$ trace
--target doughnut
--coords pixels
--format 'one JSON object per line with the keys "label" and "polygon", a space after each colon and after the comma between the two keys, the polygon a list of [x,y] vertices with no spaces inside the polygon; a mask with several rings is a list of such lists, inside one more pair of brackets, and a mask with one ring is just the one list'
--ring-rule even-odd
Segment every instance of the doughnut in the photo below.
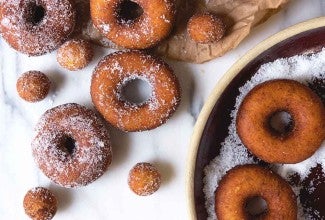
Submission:
{"label": "doughnut", "polygon": [[73,31],[75,24],[75,10],[71,0],[9,0],[5,1],[1,1],[0,8],[0,31],[2,36],[8,43],[11,47],[20,52],[32,56],[38,56],[57,49],[68,37]]}
{"label": "doughnut", "polygon": [[173,26],[175,15],[175,6],[173,0],[96,0],[90,0],[90,8],[92,21],[97,29],[107,38],[117,45],[129,49],[145,49],[153,46],[168,36]]}
{"label": "doughnut", "polygon": [[128,180],[128,184],[131,190],[136,194],[140,196],[147,196],[152,194],[157,191],[160,187],[161,183],[161,176],[157,169],[152,164],[148,163],[138,163],[130,170]]}
{"label": "doughnut", "polygon": [[[242,166],[237,166],[229,171],[227,173],[221,180],[215,193],[215,210],[218,220],[240,219],[247,220],[252,219],[275,220],[285,219],[286,220],[297,220],[297,203],[295,194],[288,183],[278,175],[269,170],[256,165],[240,165]],[[263,199],[266,203],[267,208],[259,213],[254,213],[248,208],[251,201],[258,198]]]}
{"label": "doughnut", "polygon": [[84,186],[98,179],[107,169],[111,162],[112,154],[108,131],[100,119],[96,116],[94,112],[80,105],[72,103],[73,104],[66,104],[55,107],[45,112],[36,126],[36,135],[32,142],[32,150],[35,161],[38,166],[43,173],[54,182],[64,187],[75,187]]}
{"label": "doughnut", "polygon": [[[180,88],[179,83],[171,68],[163,61],[138,51],[125,51],[111,54],[102,59],[96,67],[91,80],[91,94],[92,100],[96,108],[110,124],[124,131],[140,131],[154,129],[167,121],[176,110],[180,101]],[[140,79],[150,84],[152,90],[151,97],[142,103],[138,104],[126,100],[122,93],[123,88],[134,79]]]}
{"label": "doughnut", "polygon": [[20,76],[16,84],[16,88],[19,96],[26,101],[31,102],[37,102],[42,100],[48,95],[50,88],[51,83],[48,77],[43,73],[39,71],[28,71]]}
{"label": "doughnut", "polygon": [[[302,161],[313,155],[321,145],[325,138],[325,110],[321,100],[313,91],[306,86],[293,80],[281,79],[264,82],[252,89],[245,97],[238,110],[236,122],[237,132],[244,145],[255,155],[266,162],[273,163],[297,163]],[[273,116],[284,111],[289,114],[291,118],[291,122],[284,132],[280,132],[273,128],[270,123]]]}
{"label": "doughnut", "polygon": [[23,201],[23,205],[25,212],[31,219],[36,220],[49,220],[53,218],[57,210],[57,200],[54,194],[49,190],[45,188],[41,187],[35,187],[27,192],[25,196]]}
{"label": "doughnut", "polygon": [[82,69],[88,65],[91,61],[94,55],[94,51],[91,44],[87,41],[80,39],[74,39],[64,43],[58,50],[57,55],[57,60],[60,65],[65,68],[71,71],[79,70]]}
{"label": "doughnut", "polygon": [[218,41],[222,39],[225,33],[225,26],[222,20],[217,16],[213,14],[208,12],[203,12],[205,13],[198,13],[192,16],[189,20],[187,26],[187,31],[191,39],[196,42],[204,44],[217,42]]}

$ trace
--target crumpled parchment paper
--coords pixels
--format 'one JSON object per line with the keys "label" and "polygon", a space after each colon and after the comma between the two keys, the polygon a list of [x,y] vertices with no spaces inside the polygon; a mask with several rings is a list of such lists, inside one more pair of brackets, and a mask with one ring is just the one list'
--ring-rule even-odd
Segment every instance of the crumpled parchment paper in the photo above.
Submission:
{"label": "crumpled parchment paper", "polygon": [[[174,28],[169,38],[160,43],[154,50],[157,54],[173,59],[196,63],[202,63],[223,55],[232,49],[236,48],[239,44],[251,31],[254,27],[266,21],[271,16],[280,10],[289,0],[200,0],[176,0],[177,8],[177,16]],[[207,44],[198,44],[191,40],[187,34],[186,27],[188,20],[195,12],[207,11],[212,12],[221,17],[225,23],[227,28],[226,34],[224,38],[218,42]],[[78,22],[76,30],[76,35],[80,35],[84,38],[88,39],[98,44],[106,47],[117,48],[113,43],[103,37],[93,26],[89,16],[89,0],[76,0],[78,11]]]}

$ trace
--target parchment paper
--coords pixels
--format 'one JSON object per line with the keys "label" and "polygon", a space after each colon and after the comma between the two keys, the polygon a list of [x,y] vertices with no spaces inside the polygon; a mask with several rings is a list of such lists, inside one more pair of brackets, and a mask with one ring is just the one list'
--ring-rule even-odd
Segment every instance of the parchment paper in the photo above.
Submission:
{"label": "parchment paper", "polygon": [[[242,40],[251,32],[252,28],[266,21],[272,15],[279,11],[289,0],[202,0],[176,0],[177,8],[177,16],[174,28],[169,38],[165,40],[153,50],[158,54],[173,59],[197,63],[202,63],[223,55],[230,50],[237,47]],[[209,11],[214,13],[221,17],[225,23],[227,27],[226,35],[221,41],[209,44],[200,44],[196,43],[190,39],[187,33],[186,28],[187,21],[194,13],[200,11]],[[81,36],[105,47],[118,48],[112,43],[103,37],[93,26],[89,18],[89,0],[77,0],[77,3],[80,17],[76,34]]]}

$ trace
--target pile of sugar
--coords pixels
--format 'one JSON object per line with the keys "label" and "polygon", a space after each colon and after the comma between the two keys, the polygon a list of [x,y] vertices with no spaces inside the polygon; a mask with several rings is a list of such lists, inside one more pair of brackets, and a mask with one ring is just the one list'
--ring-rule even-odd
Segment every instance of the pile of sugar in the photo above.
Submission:
{"label": "pile of sugar", "polygon": [[[221,145],[220,154],[215,158],[205,167],[204,188],[203,190],[206,198],[206,203],[205,205],[209,216],[208,219],[216,219],[214,208],[214,194],[219,182],[226,172],[237,165],[246,164],[251,164],[259,162],[251,157],[239,138],[236,132],[236,127],[235,122],[238,109],[242,101],[249,91],[257,85],[268,80],[284,78],[298,81],[306,85],[313,82],[314,78],[319,78],[323,79],[325,76],[325,47],[319,53],[308,55],[299,55],[288,58],[282,58],[266,64],[262,65],[255,75],[240,88],[239,89],[240,94],[236,99],[236,103],[234,109],[231,113],[232,120],[228,129],[229,134]],[[325,169],[325,141],[323,143],[317,152],[311,157],[301,163],[293,164],[273,164],[272,169],[284,178],[288,179],[291,173],[298,173],[302,179],[307,177],[311,168],[319,164]],[[298,219],[310,219],[303,212],[303,210],[298,197]],[[293,189],[298,196],[301,187],[294,187]]]}

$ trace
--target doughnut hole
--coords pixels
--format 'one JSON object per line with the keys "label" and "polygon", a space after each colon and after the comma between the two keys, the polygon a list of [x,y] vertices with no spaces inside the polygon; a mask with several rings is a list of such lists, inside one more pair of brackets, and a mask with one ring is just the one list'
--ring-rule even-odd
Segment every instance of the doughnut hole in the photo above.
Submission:
{"label": "doughnut hole", "polygon": [[267,202],[260,196],[255,196],[248,198],[245,203],[245,211],[249,217],[249,219],[260,219],[263,215],[267,213],[268,207]]}
{"label": "doughnut hole", "polygon": [[135,21],[137,19],[144,13],[143,9],[140,5],[133,1],[129,0],[123,0],[122,2],[117,9],[117,20],[121,23],[131,23]]}
{"label": "doughnut hole", "polygon": [[59,49],[57,53],[57,61],[62,67],[67,69],[71,71],[74,71],[82,69],[86,67],[91,61],[94,55],[94,51],[92,45],[87,41],[80,39],[75,39],[68,41],[62,45]]}
{"label": "doughnut hole", "polygon": [[294,121],[292,115],[288,112],[284,110],[280,110],[278,111],[273,113],[269,116],[268,123],[268,127],[272,134],[282,137],[288,136],[292,131],[294,127]]}
{"label": "doughnut hole", "polygon": [[34,26],[36,26],[40,24],[44,19],[46,15],[46,10],[44,6],[42,5],[37,4],[34,2],[30,2],[27,8],[26,15],[26,21]]}
{"label": "doughnut hole", "polygon": [[132,104],[137,105],[141,105],[148,101],[152,95],[152,86],[148,83],[146,79],[139,78],[136,78],[132,79],[126,79],[124,83],[120,86],[122,88],[119,88],[120,92],[120,97],[122,101]]}
{"label": "doughnut hole", "polygon": [[128,184],[131,190],[136,194],[140,196],[147,196],[152,194],[157,191],[160,187],[161,183],[161,176],[157,169],[151,164],[149,163],[138,163],[130,170],[128,180]]}
{"label": "doughnut hole", "polygon": [[55,196],[52,192],[45,188],[41,187],[37,187],[28,191],[25,196],[23,201],[23,205],[25,212],[31,219],[38,220],[49,220],[53,218],[57,210],[57,200]]}
{"label": "doughnut hole", "polygon": [[225,33],[225,26],[222,20],[217,16],[211,13],[207,12],[203,13],[198,13],[192,16],[188,22],[187,27],[187,32],[191,39],[197,43],[201,43],[204,44],[217,42],[222,39]]}
{"label": "doughnut hole", "polygon": [[22,75],[17,81],[16,86],[17,91],[19,96],[26,101],[31,102],[37,102],[42,100],[48,95],[50,88],[51,83],[49,79],[44,73],[37,71],[30,71],[23,74]]}

